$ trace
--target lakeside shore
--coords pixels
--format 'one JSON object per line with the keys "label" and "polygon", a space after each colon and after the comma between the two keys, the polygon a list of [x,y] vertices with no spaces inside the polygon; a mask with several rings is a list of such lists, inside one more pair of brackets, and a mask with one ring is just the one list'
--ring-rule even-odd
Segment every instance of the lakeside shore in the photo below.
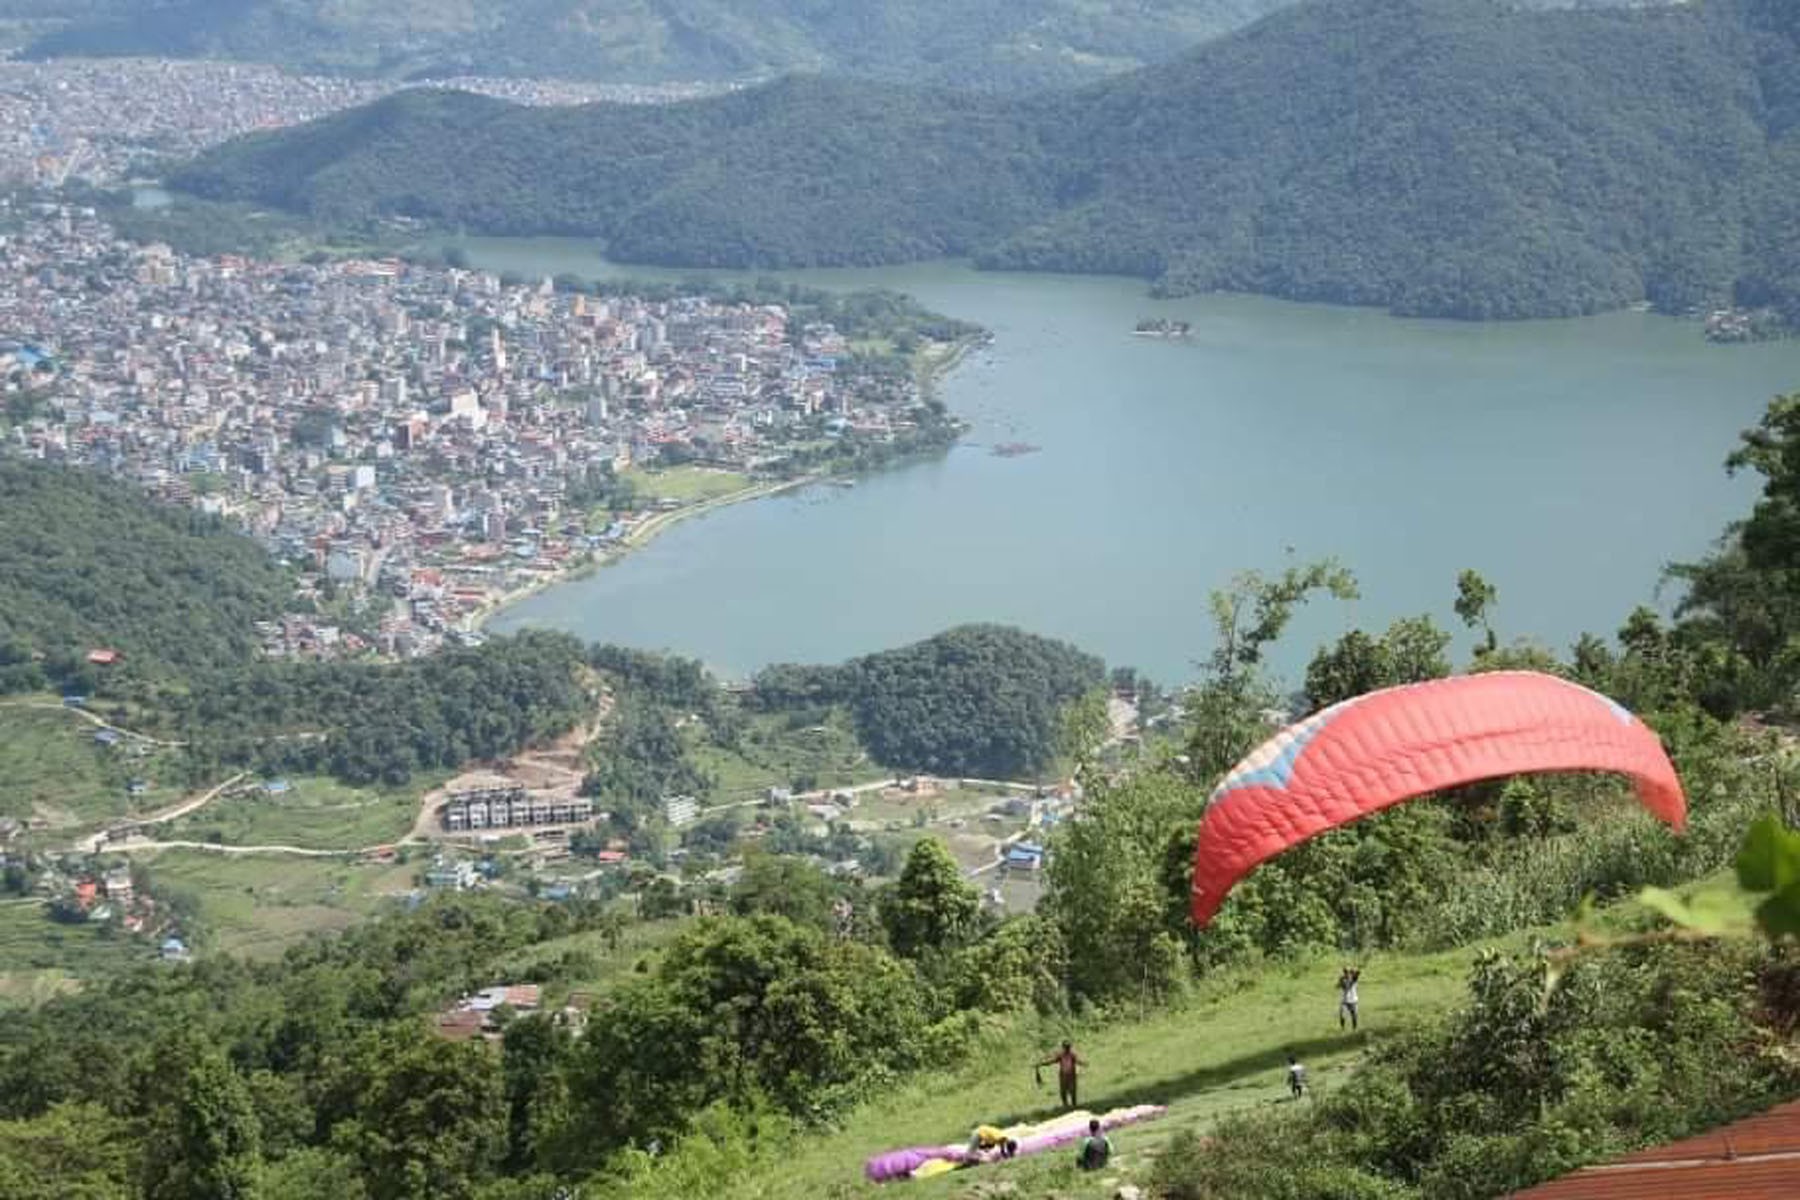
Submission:
{"label": "lakeside shore", "polygon": [[[460,626],[466,632],[485,632],[490,623],[507,610],[544,591],[612,565],[684,521],[730,506],[773,496],[853,474],[850,470],[828,468],[805,473],[792,479],[758,481],[741,489],[662,512],[653,513],[626,533],[614,546],[598,551],[563,570],[550,573],[502,593],[466,616]],[[991,336],[983,334],[935,344],[931,350],[922,352],[916,370],[921,396],[932,397],[937,387],[976,347],[987,343]],[[962,427],[944,449],[952,448],[967,429]],[[886,466],[899,466],[915,457],[909,454]]]}

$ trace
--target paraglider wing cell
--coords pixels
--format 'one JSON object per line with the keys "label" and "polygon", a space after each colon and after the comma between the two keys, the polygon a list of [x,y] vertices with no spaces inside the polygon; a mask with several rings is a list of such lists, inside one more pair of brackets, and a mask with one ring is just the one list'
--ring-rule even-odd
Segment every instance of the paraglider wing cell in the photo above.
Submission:
{"label": "paraglider wing cell", "polygon": [[1215,789],[1199,827],[1192,900],[1192,920],[1205,927],[1233,886],[1260,863],[1309,838],[1405,800],[1476,781],[1525,773],[1580,771],[1620,773],[1632,778],[1644,807],[1679,830],[1685,823],[1685,800],[1678,777],[1656,734],[1613,700],[1566,680],[1535,672],[1497,672],[1438,680],[1378,691],[1340,703],[1283,730],[1247,757]]}

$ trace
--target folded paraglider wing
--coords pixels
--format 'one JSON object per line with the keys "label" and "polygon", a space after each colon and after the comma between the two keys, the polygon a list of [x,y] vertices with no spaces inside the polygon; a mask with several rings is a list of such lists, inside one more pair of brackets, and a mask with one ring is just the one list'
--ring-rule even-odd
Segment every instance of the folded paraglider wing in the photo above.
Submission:
{"label": "folded paraglider wing", "polygon": [[1646,809],[1679,829],[1685,824],[1685,801],[1680,781],[1656,734],[1616,702],[1572,682],[1541,673],[1518,671],[1462,676],[1377,691],[1337,704],[1283,730],[1244,759],[1214,790],[1198,829],[1191,911],[1196,925],[1206,926],[1232,887],[1260,863],[1318,834],[1408,799],[1472,782],[1524,773],[1588,771],[1620,773],[1631,778]]}

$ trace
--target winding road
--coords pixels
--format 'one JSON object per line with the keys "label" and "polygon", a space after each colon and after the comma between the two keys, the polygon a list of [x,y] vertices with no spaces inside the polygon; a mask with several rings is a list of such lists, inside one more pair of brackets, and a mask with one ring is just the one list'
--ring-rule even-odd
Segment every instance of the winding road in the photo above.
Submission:
{"label": "winding road", "polygon": [[79,717],[104,730],[109,730],[127,738],[152,745],[170,748],[179,748],[188,744],[183,741],[161,739],[109,723],[87,708],[46,701],[0,701],[0,708],[30,709],[68,713]]}

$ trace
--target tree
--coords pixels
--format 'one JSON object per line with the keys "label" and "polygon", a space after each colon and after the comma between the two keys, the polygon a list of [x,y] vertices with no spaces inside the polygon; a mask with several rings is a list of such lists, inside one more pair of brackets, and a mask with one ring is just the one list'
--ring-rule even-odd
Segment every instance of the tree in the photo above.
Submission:
{"label": "tree", "polygon": [[1351,630],[1339,638],[1336,644],[1315,654],[1306,671],[1305,690],[1309,703],[1317,710],[1384,686],[1389,674],[1389,668],[1381,643],[1360,630]]}
{"label": "tree", "polygon": [[1453,609],[1468,628],[1481,630],[1484,635],[1482,646],[1477,654],[1492,654],[1497,646],[1497,638],[1491,622],[1491,610],[1497,599],[1497,589],[1473,569],[1465,569],[1459,573],[1457,581],[1457,597]]}
{"label": "tree", "polygon": [[1451,671],[1445,652],[1451,638],[1426,616],[1396,620],[1378,640],[1356,629],[1342,636],[1334,646],[1317,653],[1307,669],[1305,691],[1315,710],[1374,690],[1443,677]]}
{"label": "tree", "polygon": [[255,1192],[255,1200],[317,1200],[321,1197],[329,1197],[333,1200],[366,1200],[368,1193],[352,1159],[331,1149],[307,1147],[292,1152],[265,1166]]}
{"label": "tree", "polygon": [[1342,601],[1360,596],[1354,575],[1331,558],[1303,565],[1289,567],[1273,580],[1254,570],[1237,575],[1226,589],[1213,591],[1208,598],[1217,641],[1207,664],[1213,678],[1231,687],[1261,666],[1263,652],[1281,636],[1296,609],[1321,590]]}
{"label": "tree", "polygon": [[164,1119],[174,1118],[168,1138],[153,1140],[145,1193],[154,1200],[250,1200],[260,1169],[260,1128],[246,1084],[219,1052],[209,1049],[195,1053],[178,1084],[176,1104],[158,1113]]}
{"label": "tree", "polygon": [[820,870],[804,859],[787,854],[768,853],[758,849],[745,854],[743,873],[732,889],[729,900],[731,911],[740,916],[765,914],[783,917],[798,924],[821,930],[833,928],[832,903],[836,895],[831,880]]}
{"label": "tree", "polygon": [[1103,748],[1111,732],[1107,691],[1097,688],[1066,704],[1062,718],[1059,745],[1060,753],[1067,758],[1077,772]]}
{"label": "tree", "polygon": [[929,950],[948,950],[965,943],[974,933],[980,912],[980,894],[963,878],[961,868],[942,842],[932,837],[917,842],[908,856],[893,892],[883,899],[882,919],[895,952],[907,957],[917,957]]}
{"label": "tree", "polygon": [[337,1137],[359,1158],[370,1193],[384,1200],[467,1200],[500,1160],[506,1148],[508,1114],[499,1066],[482,1044],[448,1043],[415,1037],[409,1027],[399,1026],[364,1043],[351,1076],[360,1081],[352,1122]]}
{"label": "tree", "polygon": [[[1098,779],[1084,781],[1087,791],[1080,820],[1060,826],[1053,839],[1047,868],[1048,886],[1039,910],[1055,924],[1067,953],[1068,986],[1073,995],[1093,1001],[1163,995],[1173,986],[1181,959],[1181,939],[1187,932],[1186,890],[1178,874],[1171,877],[1170,862],[1191,861],[1192,830],[1204,804],[1204,794],[1171,773],[1152,770],[1112,785]],[[1170,846],[1186,836],[1188,850],[1171,853]]]}
{"label": "tree", "polygon": [[60,1104],[29,1120],[0,1121],[0,1196],[8,1200],[125,1200],[134,1194],[130,1186],[132,1149],[128,1125],[97,1104]]}
{"label": "tree", "polygon": [[508,1115],[506,1166],[513,1171],[528,1169],[537,1160],[540,1149],[548,1145],[553,1132],[567,1121],[568,1091],[563,1069],[567,1062],[570,1042],[567,1032],[545,1014],[533,1014],[515,1019],[506,1027],[502,1056],[502,1070]]}
{"label": "tree", "polygon": [[1189,698],[1185,709],[1191,729],[1187,749],[1186,772],[1194,782],[1210,784],[1271,733],[1263,713],[1285,705],[1261,672],[1263,653],[1282,635],[1295,610],[1320,590],[1338,599],[1352,599],[1359,595],[1354,575],[1331,558],[1300,566],[1290,566],[1274,580],[1254,571],[1235,576],[1227,588],[1210,593],[1209,603],[1215,629],[1215,645],[1205,665],[1206,680]]}

